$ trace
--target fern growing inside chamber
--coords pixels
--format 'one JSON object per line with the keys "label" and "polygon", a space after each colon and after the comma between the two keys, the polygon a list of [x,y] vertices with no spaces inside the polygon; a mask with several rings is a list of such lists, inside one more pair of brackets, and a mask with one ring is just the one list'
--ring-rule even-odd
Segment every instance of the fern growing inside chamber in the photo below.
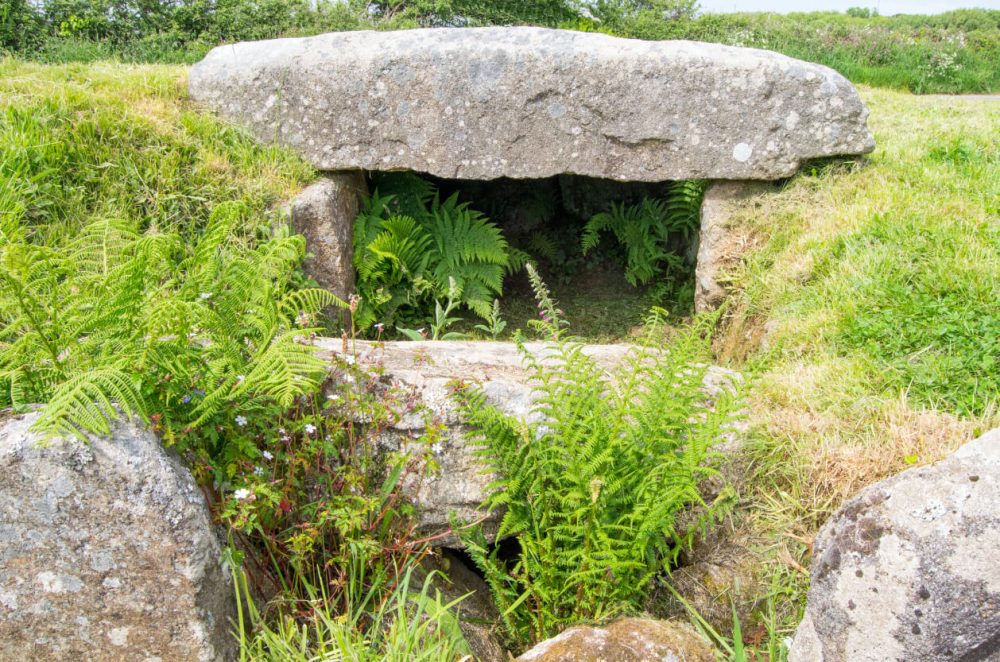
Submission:
{"label": "fern growing inside chamber", "polygon": [[523,266],[525,255],[509,246],[500,229],[488,219],[459,200],[457,193],[442,201],[429,183],[412,174],[396,176],[388,181],[390,193],[373,192],[355,222],[353,259],[357,274],[357,289],[362,301],[355,316],[358,328],[364,331],[379,321],[387,325],[419,325],[427,321],[436,301],[447,298],[452,278],[461,294],[457,302],[483,319],[489,320],[494,298],[502,293],[504,275]]}
{"label": "fern growing inside chamber", "polygon": [[581,243],[584,255],[598,247],[602,233],[610,231],[626,252],[625,277],[632,286],[645,285],[659,278],[667,277],[681,269],[684,261],[677,248],[687,242],[699,227],[700,207],[704,192],[704,183],[696,181],[679,181],[671,183],[663,198],[645,198],[636,204],[614,203],[609,211],[596,214],[586,223]]}

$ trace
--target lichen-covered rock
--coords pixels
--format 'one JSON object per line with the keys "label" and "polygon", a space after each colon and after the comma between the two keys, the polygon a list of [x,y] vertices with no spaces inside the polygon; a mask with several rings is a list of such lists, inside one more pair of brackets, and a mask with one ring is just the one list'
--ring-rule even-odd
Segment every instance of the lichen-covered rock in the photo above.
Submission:
{"label": "lichen-covered rock", "polygon": [[[357,342],[348,344],[349,356],[367,371],[379,375],[380,386],[401,411],[398,419],[380,436],[379,445],[386,452],[405,450],[432,425],[442,427],[443,433],[432,451],[439,470],[403,485],[404,489],[417,505],[419,512],[419,535],[437,536],[450,530],[450,513],[467,522],[482,521],[485,535],[491,539],[499,523],[502,512],[484,513],[480,507],[495,476],[483,472],[482,464],[473,454],[454,394],[455,380],[475,381],[483,388],[488,402],[507,414],[525,421],[532,421],[537,394],[530,375],[524,368],[521,355],[514,343],[458,341],[390,342]],[[587,345],[582,351],[605,369],[610,378],[637,347],[629,345]],[[738,379],[737,373],[714,366],[708,369],[703,383],[707,401]],[[315,341],[320,350],[344,358],[344,346],[341,340],[321,339]],[[544,343],[527,343],[528,350],[544,360],[553,351]],[[435,539],[435,544],[448,547],[461,545],[455,535]],[[720,445],[733,445],[738,435],[738,428],[725,433]]]}
{"label": "lichen-covered rock", "polygon": [[226,117],[247,124],[259,139],[293,146],[320,170],[411,170],[460,179],[539,178],[568,173],[626,181],[656,181],[690,179],[774,179],[792,175],[804,159],[871,152],[874,142],[866,126],[867,110],[854,87],[834,70],[767,51],[685,41],[648,42],[598,34],[527,27],[425,29],[388,32],[360,31],[219,46],[191,70],[188,81],[191,97]]}
{"label": "lichen-covered rock", "polygon": [[684,623],[635,618],[624,618],[604,628],[584,626],[574,627],[553,638],[540,643],[519,657],[516,662],[713,662],[717,659],[712,648],[691,626]]}
{"label": "lichen-covered rock", "polygon": [[57,438],[40,447],[40,435],[28,431],[38,414],[10,417],[0,425],[0,578],[0,660],[93,660],[209,662],[233,659],[236,639],[230,634],[236,605],[229,575],[221,565],[221,549],[214,536],[206,503],[194,480],[179,459],[164,450],[152,432],[124,423],[115,426],[112,438],[92,438],[89,444]]}
{"label": "lichen-covered rock", "polygon": [[296,232],[305,235],[308,251],[313,255],[304,262],[305,270],[323,287],[345,300],[354,292],[353,239],[354,221],[358,214],[361,197],[367,193],[366,181],[360,172],[348,173],[330,173],[302,191],[291,203],[291,219]]}
{"label": "lichen-covered rock", "polygon": [[864,489],[844,505],[822,528],[815,542],[806,615],[795,635],[790,658],[794,662],[858,662],[896,660],[929,662],[951,660],[1000,661],[1000,435],[999,428],[966,445],[946,459],[931,466],[915,468]]}

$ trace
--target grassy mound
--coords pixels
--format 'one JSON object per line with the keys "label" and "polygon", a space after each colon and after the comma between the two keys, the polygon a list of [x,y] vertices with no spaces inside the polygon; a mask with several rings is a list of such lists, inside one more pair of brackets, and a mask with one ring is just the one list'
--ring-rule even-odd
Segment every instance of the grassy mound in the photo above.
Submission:
{"label": "grassy mound", "polygon": [[861,91],[871,110],[870,123],[879,146],[864,164],[832,164],[806,169],[773,194],[748,200],[734,219],[734,230],[751,249],[730,274],[736,288],[716,350],[755,376],[750,392],[751,434],[742,518],[737,526],[752,544],[759,583],[747,601],[759,607],[744,631],[764,633],[764,647],[777,654],[781,638],[792,633],[804,605],[812,537],[829,514],[861,487],[913,466],[934,461],[999,423],[1000,371],[1000,149],[995,128],[1000,124],[1000,103],[987,100],[918,97],[882,90]]}

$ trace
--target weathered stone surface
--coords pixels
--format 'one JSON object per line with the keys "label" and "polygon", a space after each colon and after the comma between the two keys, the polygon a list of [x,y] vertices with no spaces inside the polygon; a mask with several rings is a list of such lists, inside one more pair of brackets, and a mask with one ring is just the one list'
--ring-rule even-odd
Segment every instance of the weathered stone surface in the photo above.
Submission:
{"label": "weathered stone surface", "polygon": [[[357,341],[351,349],[358,364],[380,377],[382,388],[393,387],[393,400],[403,403],[405,412],[378,441],[385,451],[397,451],[406,448],[409,441],[422,435],[430,423],[444,426],[444,432],[433,453],[440,470],[404,487],[420,510],[419,533],[425,536],[436,536],[450,530],[449,514],[453,512],[459,519],[471,522],[482,520],[485,534],[491,537],[499,523],[501,512],[483,513],[480,507],[493,476],[483,472],[481,463],[473,456],[453,393],[455,380],[478,381],[486,394],[488,402],[508,414],[526,421],[532,420],[535,395],[529,373],[523,368],[521,356],[513,343],[476,342],[467,341],[385,342],[380,343]],[[582,350],[612,375],[636,348],[628,345],[589,345]],[[706,397],[711,399],[734,380],[736,373],[719,367],[710,367],[705,378]],[[317,339],[320,349],[334,355],[343,355],[343,342],[338,339]],[[544,343],[528,343],[527,347],[537,356],[544,357],[549,351]],[[436,540],[436,544],[448,547],[460,545],[456,536],[448,535]],[[720,443],[733,443],[735,430]]]}
{"label": "weathered stone surface", "polygon": [[116,425],[112,439],[93,438],[89,444],[57,439],[40,448],[38,435],[27,430],[38,414],[11,417],[0,425],[0,460],[5,474],[0,482],[0,660],[160,660],[205,662],[232,659],[236,653],[231,621],[235,616],[234,595],[229,576],[220,563],[221,549],[214,536],[204,498],[181,461],[164,450],[153,433],[127,424]]}
{"label": "weathered stone surface", "polygon": [[834,70],[766,51],[693,42],[646,42],[598,34],[525,27],[339,33],[219,46],[190,71],[190,96],[228,118],[247,124],[259,139],[294,146],[320,170],[414,170],[443,177],[468,179],[537,178],[569,173],[627,181],[656,181],[686,179],[772,179],[790,176],[804,159],[869,152],[874,142],[865,124],[868,112],[853,86]]}
{"label": "weathered stone surface", "polygon": [[626,617],[605,628],[582,626],[572,628],[551,639],[544,641],[517,658],[517,662],[632,662],[713,662],[717,659],[712,648],[689,624],[683,623]]}
{"label": "weathered stone surface", "polygon": [[314,255],[303,263],[306,270],[320,285],[345,300],[354,292],[355,275],[352,261],[354,221],[358,214],[361,197],[367,192],[364,176],[359,172],[347,173],[331,173],[305,189],[291,202],[291,216],[294,229],[305,236],[308,250]]}
{"label": "weathered stone surface", "polygon": [[927,662],[950,660],[1000,660],[1000,478],[1000,428],[962,447],[950,457],[931,466],[915,468],[864,489],[844,505],[822,528],[815,542],[806,615],[795,636],[790,658],[791,662],[817,662],[907,660]]}
{"label": "weathered stone surface", "polygon": [[722,281],[725,269],[736,263],[741,251],[728,227],[732,214],[741,201],[751,196],[766,193],[769,185],[761,183],[734,181],[717,181],[711,183],[705,192],[700,213],[700,229],[695,274],[695,293],[694,300],[696,312],[707,312],[718,308],[726,298],[727,290]]}

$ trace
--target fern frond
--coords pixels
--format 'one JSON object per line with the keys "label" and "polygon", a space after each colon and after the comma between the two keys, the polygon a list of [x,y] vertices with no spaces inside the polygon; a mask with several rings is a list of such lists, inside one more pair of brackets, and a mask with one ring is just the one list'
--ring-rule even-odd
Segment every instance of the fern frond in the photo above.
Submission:
{"label": "fern frond", "polygon": [[265,396],[272,398],[283,407],[290,407],[296,397],[316,391],[325,374],[326,364],[312,345],[303,341],[311,333],[316,333],[318,328],[286,332],[276,337],[250,364],[250,369],[243,382],[231,392],[231,399],[238,399],[244,395]]}
{"label": "fern frond", "polygon": [[86,433],[109,435],[111,422],[120,419],[119,411],[130,419],[137,416],[145,420],[146,414],[144,401],[137,385],[129,374],[118,368],[109,367],[96,369],[70,378],[55,389],[33,428],[50,436],[73,436],[86,441]]}

